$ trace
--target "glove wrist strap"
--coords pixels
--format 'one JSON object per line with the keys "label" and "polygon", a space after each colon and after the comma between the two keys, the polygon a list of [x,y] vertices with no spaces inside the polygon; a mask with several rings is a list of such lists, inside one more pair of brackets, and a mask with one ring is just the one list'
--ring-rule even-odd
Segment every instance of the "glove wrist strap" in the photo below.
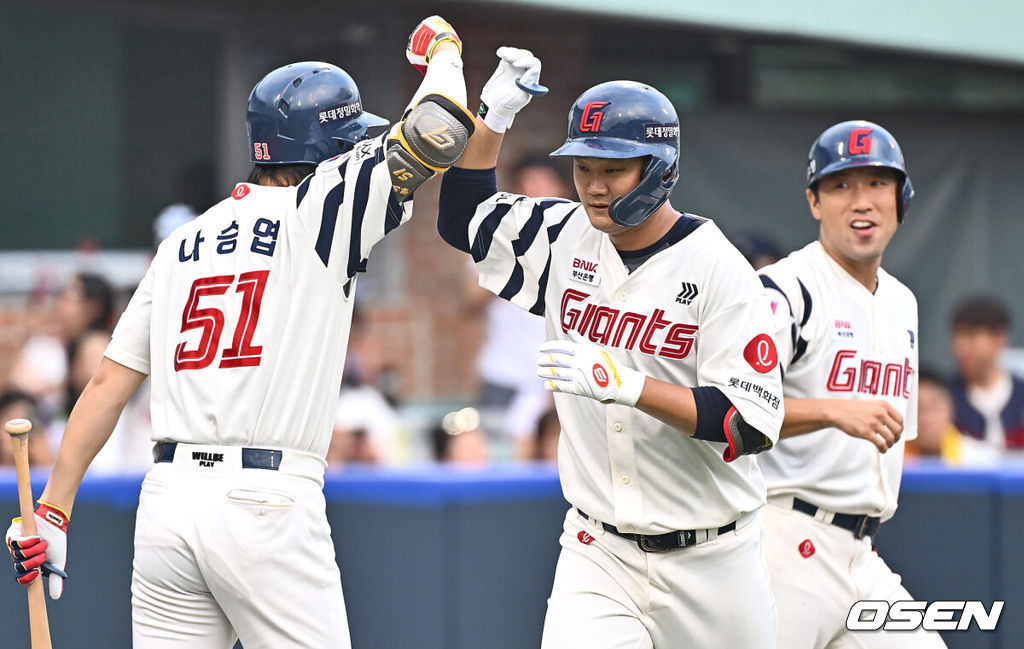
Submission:
{"label": "glove wrist strap", "polygon": [[[621,404],[626,406],[635,407],[640,397],[646,382],[646,375],[634,370],[629,370],[623,375],[619,395],[616,401]],[[624,372],[624,368],[620,368],[620,373]]]}
{"label": "glove wrist strap", "polygon": [[38,506],[34,513],[43,519],[53,526],[66,533],[70,521],[70,517],[65,511],[58,507],[42,501],[38,501]]}
{"label": "glove wrist strap", "polygon": [[482,101],[478,113],[487,127],[496,133],[502,134],[510,128],[515,118],[515,114],[509,115],[503,115],[488,106]]}

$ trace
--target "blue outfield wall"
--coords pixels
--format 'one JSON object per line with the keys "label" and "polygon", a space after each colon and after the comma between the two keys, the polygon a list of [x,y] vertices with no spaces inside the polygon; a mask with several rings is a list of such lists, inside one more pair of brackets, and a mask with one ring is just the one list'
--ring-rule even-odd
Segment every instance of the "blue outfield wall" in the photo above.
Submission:
{"label": "blue outfield wall", "polygon": [[[537,649],[558,550],[558,539],[566,506],[553,466],[501,466],[471,472],[429,467],[401,470],[352,469],[328,474],[325,493],[346,599],[354,649]],[[952,470],[938,464],[918,463],[905,469],[898,515],[877,534],[878,549],[915,598],[958,600],[1007,601],[997,632],[944,633],[949,649],[1017,649],[1024,634],[1024,474],[1024,464],[972,470]],[[78,497],[70,538],[69,579],[63,599],[48,604],[54,647],[125,649],[130,647],[130,586],[133,528],[141,475],[86,479]],[[28,647],[27,605],[21,586],[0,584],[0,648]],[[0,510],[15,514],[17,507],[16,482],[12,472],[0,472]],[[47,476],[34,474],[37,495]]]}

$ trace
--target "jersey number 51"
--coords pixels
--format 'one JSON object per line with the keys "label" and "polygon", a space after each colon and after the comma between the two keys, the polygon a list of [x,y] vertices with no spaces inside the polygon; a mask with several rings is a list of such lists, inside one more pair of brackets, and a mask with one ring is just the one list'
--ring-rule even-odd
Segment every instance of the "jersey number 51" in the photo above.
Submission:
{"label": "jersey number 51", "polygon": [[[186,342],[180,342],[174,350],[174,371],[201,369],[211,366],[218,353],[220,340],[224,328],[225,318],[223,311],[215,307],[199,307],[201,297],[225,294],[235,282],[236,275],[221,275],[196,279],[193,283],[182,316],[181,334],[193,329],[203,329],[197,348],[186,350]],[[238,278],[236,292],[242,293],[242,307],[234,331],[231,345],[222,351],[219,367],[224,368],[258,366],[261,360],[262,346],[251,344],[259,317],[261,303],[270,270],[243,272]]]}

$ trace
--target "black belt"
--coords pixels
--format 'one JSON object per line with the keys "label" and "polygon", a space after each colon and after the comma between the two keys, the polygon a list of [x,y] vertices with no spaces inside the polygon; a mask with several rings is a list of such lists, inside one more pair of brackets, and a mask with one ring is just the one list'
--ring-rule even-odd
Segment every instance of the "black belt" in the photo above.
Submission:
{"label": "black belt", "polygon": [[[272,470],[276,471],[280,467],[283,454],[281,450],[276,450],[252,448],[241,448],[241,462],[242,468],[248,468]],[[178,443],[174,442],[156,442],[153,452],[155,463],[173,462]],[[213,457],[206,457],[211,455],[216,456],[216,452],[212,454],[196,451],[203,456],[193,458],[201,462],[206,461],[210,462],[223,461]]]}
{"label": "black belt", "polygon": [[[622,532],[609,523],[602,522],[602,527],[606,531],[636,543],[640,549],[646,552],[666,552],[695,545],[697,544],[697,530],[682,530],[656,535],[648,535]],[[718,529],[719,535],[736,530],[736,522],[734,521]],[[585,519],[590,520],[590,516],[581,510],[577,508],[577,512]]]}
{"label": "black belt", "polygon": [[[832,524],[852,532],[856,540],[868,536],[874,537],[880,526],[880,518],[871,516],[835,513],[831,523]],[[793,509],[814,517],[819,510],[817,506],[797,498],[793,498]]]}

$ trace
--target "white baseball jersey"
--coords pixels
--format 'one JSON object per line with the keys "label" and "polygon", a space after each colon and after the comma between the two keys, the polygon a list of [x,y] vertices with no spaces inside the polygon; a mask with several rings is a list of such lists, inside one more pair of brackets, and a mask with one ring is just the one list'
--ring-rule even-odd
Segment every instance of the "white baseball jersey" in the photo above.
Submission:
{"label": "white baseball jersey", "polygon": [[152,424],[154,441],[296,449],[324,457],[328,448],[347,346],[357,272],[363,271],[372,246],[411,216],[412,200],[399,204],[392,194],[382,136],[357,144],[352,151],[324,162],[297,187],[271,187],[240,183],[228,198],[173,233],[161,246],[116,328],[105,356],[152,378]]}
{"label": "white baseball jersey", "polygon": [[[651,257],[630,275],[608,236],[593,228],[580,203],[499,193],[478,206],[468,230],[483,287],[533,313],[545,316],[548,339],[582,339],[605,346],[619,361],[646,374],[681,386],[718,386],[750,425],[776,440],[783,416],[781,380],[769,331],[771,315],[762,287],[747,263],[710,220],[683,214],[692,229],[686,237]],[[566,499],[574,506],[625,531],[652,533],[722,526],[765,503],[765,489],[756,461],[748,455],[727,464],[721,457],[726,444],[695,439],[637,409],[565,394],[553,395],[563,430],[558,451],[559,473]]]}
{"label": "white baseball jersey", "polygon": [[792,495],[831,511],[891,518],[896,509],[905,441],[917,436],[918,310],[914,293],[880,267],[877,288],[873,294],[834,261],[817,241],[760,270],[775,312],[775,334],[784,375],[784,389],[787,397],[821,399],[885,399],[905,418],[902,439],[883,455],[870,443],[831,428],[781,440],[773,450],[758,457],[767,482],[769,495]]}

